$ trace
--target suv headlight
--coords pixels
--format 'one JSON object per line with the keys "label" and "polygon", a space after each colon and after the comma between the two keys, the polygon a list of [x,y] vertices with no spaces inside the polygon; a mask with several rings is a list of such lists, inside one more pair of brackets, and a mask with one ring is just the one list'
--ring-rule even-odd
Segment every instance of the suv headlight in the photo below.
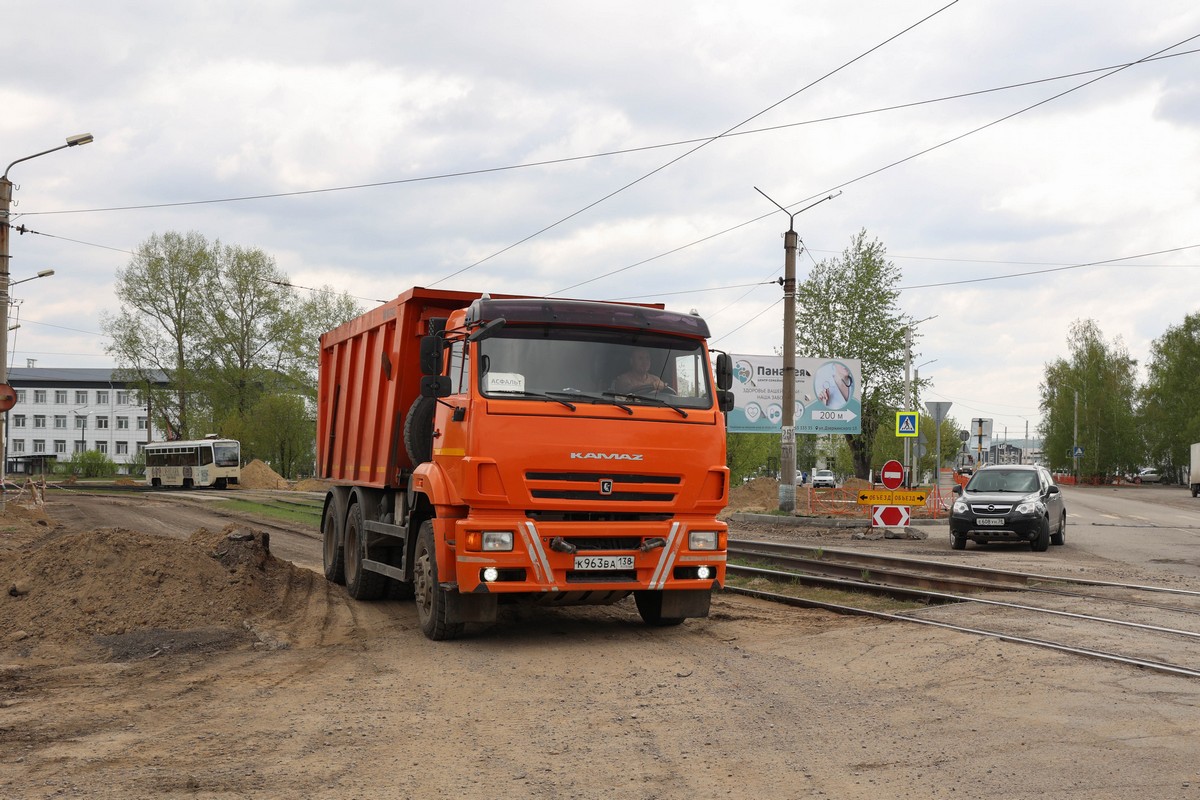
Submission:
{"label": "suv headlight", "polygon": [[1015,508],[1016,512],[1023,515],[1029,515],[1040,514],[1044,509],[1040,496],[1035,494],[1026,497]]}
{"label": "suv headlight", "polygon": [[960,498],[955,501],[953,505],[952,512],[956,514],[966,514],[968,511],[968,505],[965,500]]}

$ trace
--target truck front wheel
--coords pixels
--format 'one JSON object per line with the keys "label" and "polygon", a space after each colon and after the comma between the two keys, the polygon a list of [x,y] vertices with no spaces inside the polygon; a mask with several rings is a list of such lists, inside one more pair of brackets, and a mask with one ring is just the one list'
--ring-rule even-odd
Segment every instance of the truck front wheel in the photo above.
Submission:
{"label": "truck front wheel", "polygon": [[462,634],[464,623],[449,622],[450,603],[449,590],[440,587],[433,524],[432,520],[427,520],[420,526],[413,563],[413,584],[420,626],[427,638],[436,641],[454,639]]}
{"label": "truck front wheel", "polygon": [[684,617],[667,617],[663,615],[663,606],[664,592],[653,590],[634,591],[636,605],[640,615],[646,624],[657,627],[663,627],[679,625],[684,621]]}

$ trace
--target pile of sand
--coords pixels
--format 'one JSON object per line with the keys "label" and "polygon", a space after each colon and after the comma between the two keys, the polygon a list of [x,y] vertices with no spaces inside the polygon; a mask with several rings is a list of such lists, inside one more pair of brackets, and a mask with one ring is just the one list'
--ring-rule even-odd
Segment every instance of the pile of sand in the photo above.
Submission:
{"label": "pile of sand", "polygon": [[283,602],[296,587],[314,582],[316,575],[270,555],[268,534],[233,525],[218,533],[202,529],[181,540],[120,529],[102,529],[86,532],[50,531],[14,550],[0,552],[0,617],[6,621],[0,649],[12,649],[17,655],[37,659],[67,645],[90,657],[105,657],[121,660],[150,656],[162,651],[226,648],[255,642],[247,621],[268,615],[285,616],[292,612]]}
{"label": "pile of sand", "polygon": [[760,477],[751,480],[739,486],[731,488],[729,495],[729,503],[722,516],[738,512],[747,513],[770,513],[779,508],[779,482],[773,479]]}
{"label": "pile of sand", "polygon": [[264,462],[258,459],[254,459],[241,469],[238,485],[245,488],[254,489],[290,489],[289,483]]}

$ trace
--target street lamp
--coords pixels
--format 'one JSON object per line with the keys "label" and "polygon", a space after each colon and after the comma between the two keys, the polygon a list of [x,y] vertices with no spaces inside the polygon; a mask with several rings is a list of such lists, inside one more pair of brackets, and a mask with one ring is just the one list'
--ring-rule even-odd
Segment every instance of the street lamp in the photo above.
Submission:
{"label": "street lamp", "polygon": [[[94,138],[89,132],[68,137],[65,144],[18,159],[8,164],[0,180],[0,395],[10,398],[14,395],[8,385],[7,354],[10,259],[9,251],[10,215],[13,185],[7,176],[10,169],[17,164],[56,151],[92,142]],[[5,416],[0,418],[0,513],[4,508],[4,495],[7,462]],[[44,270],[33,277],[42,277],[53,274],[53,270]]]}

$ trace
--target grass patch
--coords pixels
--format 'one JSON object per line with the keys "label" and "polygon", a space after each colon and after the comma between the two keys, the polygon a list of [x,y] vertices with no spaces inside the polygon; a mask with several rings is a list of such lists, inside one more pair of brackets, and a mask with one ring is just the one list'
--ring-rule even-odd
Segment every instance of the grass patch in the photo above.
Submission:
{"label": "grass patch", "polygon": [[304,506],[293,503],[274,503],[235,499],[217,502],[216,506],[224,510],[240,513],[251,514],[293,523],[305,524],[319,527],[322,509],[318,506]]}

